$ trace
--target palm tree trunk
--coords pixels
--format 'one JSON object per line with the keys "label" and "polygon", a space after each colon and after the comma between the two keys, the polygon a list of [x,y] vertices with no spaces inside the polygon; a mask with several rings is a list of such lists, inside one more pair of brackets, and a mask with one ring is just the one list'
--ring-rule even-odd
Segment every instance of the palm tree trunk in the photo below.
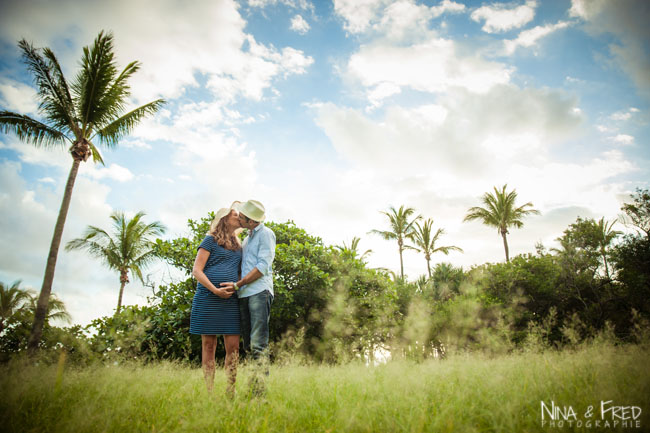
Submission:
{"label": "palm tree trunk", "polygon": [[401,279],[403,282],[404,278],[403,263],[403,258],[402,256],[403,250],[400,246],[399,250],[400,260]]}
{"label": "palm tree trunk", "polygon": [[123,283],[122,281],[119,293],[117,309],[116,310],[116,315],[120,313],[121,308],[123,293],[125,285],[124,281]]}
{"label": "palm tree trunk", "polygon": [[80,161],[73,158],[73,163],[70,170],[59,213],[57,219],[51,244],[47,261],[43,283],[37,303],[33,325],[28,344],[28,354],[33,355],[37,352],[39,343],[41,339],[43,328],[47,313],[58,253],[62,237],[64,226],[69,208],[73,189],[79,167]]}
{"label": "palm tree trunk", "polygon": [[606,275],[607,279],[610,280],[610,276],[608,268],[608,264],[606,256],[606,252],[604,248],[601,248],[601,253],[603,257]]}
{"label": "palm tree trunk", "polygon": [[427,267],[429,278],[430,280],[432,277],[432,275],[430,265],[430,258],[426,258],[427,263]]}
{"label": "palm tree trunk", "polygon": [[509,250],[506,235],[507,235],[507,231],[502,231],[501,233],[502,235],[505,252],[506,257],[506,261],[508,264],[509,260]]}
{"label": "palm tree trunk", "polygon": [[124,288],[126,284],[128,281],[128,276],[127,271],[122,270],[120,273],[120,282],[121,284],[119,293],[117,309],[115,315],[119,314],[121,308],[123,295]]}

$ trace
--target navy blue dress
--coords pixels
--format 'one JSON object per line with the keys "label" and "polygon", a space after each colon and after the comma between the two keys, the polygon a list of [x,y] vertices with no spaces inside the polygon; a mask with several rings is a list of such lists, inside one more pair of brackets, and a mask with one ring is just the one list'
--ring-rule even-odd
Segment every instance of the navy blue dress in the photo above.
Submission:
{"label": "navy blue dress", "polygon": [[[192,305],[190,327],[190,333],[194,334],[217,335],[235,335],[240,334],[240,325],[238,299],[235,292],[230,298],[225,299],[213,294],[199,282],[197,288]],[[204,273],[215,287],[219,288],[222,282],[238,281],[242,254],[241,250],[231,251],[217,244],[212,235],[207,235],[198,248],[206,249],[210,254],[204,269]]]}

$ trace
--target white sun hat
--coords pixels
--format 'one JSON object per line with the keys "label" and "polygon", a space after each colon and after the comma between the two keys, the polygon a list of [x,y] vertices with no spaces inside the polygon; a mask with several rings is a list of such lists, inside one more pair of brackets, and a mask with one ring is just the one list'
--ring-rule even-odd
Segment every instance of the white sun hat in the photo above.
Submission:
{"label": "white sun hat", "polygon": [[210,226],[209,233],[215,232],[214,231],[220,220],[228,215],[229,215],[230,211],[233,209],[237,210],[237,206],[242,203],[236,201],[228,208],[221,208],[217,211],[213,220]]}
{"label": "white sun hat", "polygon": [[239,204],[236,208],[239,212],[247,217],[252,220],[258,222],[264,221],[265,217],[265,209],[261,202],[254,200],[248,200],[247,202]]}

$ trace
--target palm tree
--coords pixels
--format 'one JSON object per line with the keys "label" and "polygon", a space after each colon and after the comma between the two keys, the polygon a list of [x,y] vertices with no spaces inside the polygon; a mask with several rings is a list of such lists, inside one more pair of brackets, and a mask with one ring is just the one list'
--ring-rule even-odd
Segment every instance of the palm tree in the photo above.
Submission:
{"label": "palm tree", "polygon": [[431,257],[434,253],[439,252],[448,255],[450,251],[458,251],[463,252],[463,250],[456,246],[442,246],[436,247],[436,242],[438,242],[440,237],[445,233],[444,229],[440,228],[433,234],[432,225],[433,227],[433,219],[429,218],[421,225],[416,221],[415,228],[410,238],[416,245],[407,247],[419,252],[422,252],[426,259],[429,278],[433,277],[430,265]]}
{"label": "palm tree", "polygon": [[31,297],[28,291],[20,288],[21,281],[19,279],[10,286],[0,281],[0,335],[6,327],[12,323],[23,309],[29,304]]}
{"label": "palm tree", "polygon": [[[37,308],[37,300],[32,289],[20,289],[21,280],[15,282],[10,286],[0,282],[0,308],[1,312],[0,325],[0,334],[8,326],[18,321],[27,320],[33,316]],[[46,316],[46,322],[57,319],[66,322],[70,322],[71,318],[65,307],[64,303],[53,294],[49,299],[49,304]]]}
{"label": "palm tree", "polygon": [[57,59],[50,48],[36,49],[24,39],[18,43],[28,69],[34,77],[40,102],[39,112],[44,118],[43,122],[14,112],[0,111],[0,129],[5,133],[13,132],[21,139],[38,147],[64,147],[69,143],[72,162],[53,235],[28,347],[29,353],[34,354],[38,347],[46,314],[54,276],[56,262],[73,189],[80,163],[86,161],[92,154],[93,162],[104,162],[93,140],[109,148],[115,147],[120,139],[129,134],[143,118],[156,112],[165,103],[161,98],[124,113],[130,90],[128,80],[140,67],[140,62],[130,62],[120,74],[114,60],[112,34],[100,32],[92,47],[84,47],[80,70],[71,86],[67,82]]}
{"label": "palm tree", "polygon": [[400,259],[400,275],[402,280],[404,279],[403,262],[403,252],[406,247],[404,243],[405,239],[409,238],[414,230],[414,223],[422,217],[419,215],[409,221],[409,219],[415,212],[415,208],[400,206],[399,210],[397,210],[391,206],[388,212],[384,211],[380,212],[388,217],[389,220],[390,230],[386,231],[376,230],[372,229],[369,233],[377,234],[386,240],[397,240]]}
{"label": "palm tree", "polygon": [[610,276],[608,266],[607,256],[606,249],[616,237],[623,234],[622,231],[612,230],[613,226],[617,221],[616,219],[611,222],[604,221],[604,216],[598,221],[597,226],[598,242],[601,254],[603,258],[605,269],[606,275],[609,280]]}
{"label": "palm tree", "polygon": [[[49,299],[48,308],[45,321],[48,323],[52,320],[59,320],[67,323],[71,322],[71,317],[67,310],[63,301],[59,299],[55,294],[52,294]],[[37,307],[37,298],[34,296],[30,296],[29,309],[30,314],[35,314]]]}
{"label": "palm tree", "polygon": [[365,250],[359,257],[359,251],[358,246],[361,239],[357,237],[353,237],[349,247],[344,241],[342,246],[336,244],[335,248],[338,249],[343,256],[352,258],[353,259],[357,259],[357,258],[363,262],[368,255],[372,253],[371,249]]}
{"label": "palm tree", "polygon": [[522,228],[523,224],[522,218],[530,214],[539,214],[539,211],[532,209],[533,204],[530,202],[518,207],[515,206],[517,195],[516,191],[506,192],[507,184],[499,190],[494,186],[494,194],[486,193],[482,196],[482,201],[485,207],[473,207],[469,209],[463,221],[469,221],[478,219],[482,220],[483,224],[497,228],[503,239],[504,248],[507,262],[509,262],[509,252],[507,240],[508,227]]}
{"label": "palm tree", "polygon": [[465,274],[462,267],[454,267],[452,264],[443,262],[435,265],[432,279],[435,289],[436,299],[447,298],[459,293],[461,284],[465,278]]}
{"label": "palm tree", "polygon": [[159,221],[147,224],[141,220],[145,213],[139,212],[129,221],[122,212],[114,212],[111,216],[113,223],[113,235],[100,228],[89,225],[83,237],[72,240],[66,246],[67,251],[78,249],[88,251],[92,256],[102,259],[109,268],[119,271],[120,277],[120,287],[116,315],[121,309],[124,287],[129,281],[129,271],[136,275],[140,281],[144,283],[142,271],[155,257],[153,250],[155,243],[149,237],[164,234],[165,228]]}

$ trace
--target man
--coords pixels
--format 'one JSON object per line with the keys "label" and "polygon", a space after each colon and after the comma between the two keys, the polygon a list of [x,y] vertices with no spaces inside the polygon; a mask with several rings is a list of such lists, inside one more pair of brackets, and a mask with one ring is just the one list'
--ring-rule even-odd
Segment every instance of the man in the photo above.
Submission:
{"label": "man", "polygon": [[[268,358],[269,326],[270,310],[274,295],[273,286],[272,265],[275,254],[276,237],[273,231],[264,225],[265,209],[260,201],[250,200],[238,206],[240,226],[248,229],[249,233],[242,246],[243,250],[241,273],[242,277],[239,281],[232,283],[222,283],[221,285],[238,291],[241,328],[244,344],[244,352],[260,363],[265,374],[268,374]],[[263,392],[263,380],[258,377],[254,377],[251,384],[254,392],[259,394]]]}

